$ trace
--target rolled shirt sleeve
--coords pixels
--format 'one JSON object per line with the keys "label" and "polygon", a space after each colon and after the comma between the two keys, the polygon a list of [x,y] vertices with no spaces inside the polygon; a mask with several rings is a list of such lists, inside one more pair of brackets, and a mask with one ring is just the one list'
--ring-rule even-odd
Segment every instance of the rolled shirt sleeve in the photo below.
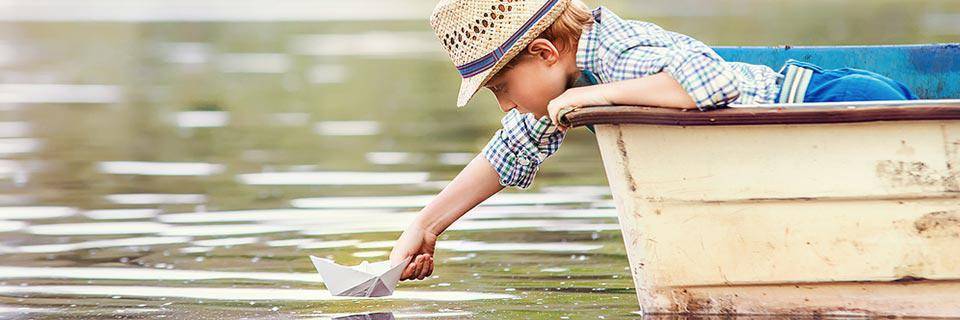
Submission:
{"label": "rolled shirt sleeve", "polygon": [[734,102],[740,95],[737,85],[736,76],[733,70],[710,48],[685,48],[671,51],[669,62],[664,69],[673,76],[690,95],[695,102],[698,109],[704,111],[727,105]]}
{"label": "rolled shirt sleeve", "polygon": [[546,116],[536,120],[533,114],[521,114],[514,108],[501,120],[503,128],[498,130],[481,152],[490,163],[499,176],[501,185],[517,187],[523,189],[529,188],[542,162],[558,150],[565,134],[561,131]]}

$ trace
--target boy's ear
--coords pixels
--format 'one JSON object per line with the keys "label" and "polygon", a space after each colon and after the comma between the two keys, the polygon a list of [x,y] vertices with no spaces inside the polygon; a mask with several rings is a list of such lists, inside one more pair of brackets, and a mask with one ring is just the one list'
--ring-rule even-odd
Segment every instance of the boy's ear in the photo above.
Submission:
{"label": "boy's ear", "polygon": [[532,41],[527,47],[527,53],[537,57],[551,64],[555,63],[559,61],[560,55],[559,51],[553,43],[548,40],[541,38],[539,38]]}

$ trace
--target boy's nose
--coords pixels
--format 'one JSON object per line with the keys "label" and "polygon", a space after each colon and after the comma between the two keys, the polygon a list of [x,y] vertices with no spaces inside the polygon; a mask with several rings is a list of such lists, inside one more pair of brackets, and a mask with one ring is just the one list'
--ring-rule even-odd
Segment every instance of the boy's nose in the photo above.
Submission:
{"label": "boy's nose", "polygon": [[514,103],[510,100],[505,98],[498,95],[497,98],[500,108],[503,112],[507,112],[511,110],[512,109],[516,108],[516,104]]}

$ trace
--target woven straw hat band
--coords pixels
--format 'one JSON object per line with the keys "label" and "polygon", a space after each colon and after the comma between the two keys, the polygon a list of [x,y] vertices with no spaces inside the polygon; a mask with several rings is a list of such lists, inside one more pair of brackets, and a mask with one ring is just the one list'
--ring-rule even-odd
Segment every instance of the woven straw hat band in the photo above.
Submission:
{"label": "woven straw hat band", "polygon": [[438,3],[430,19],[430,23],[441,43],[463,78],[457,104],[463,107],[479,89],[511,59],[519,53],[544,30],[551,25],[569,4],[568,0],[443,0]]}

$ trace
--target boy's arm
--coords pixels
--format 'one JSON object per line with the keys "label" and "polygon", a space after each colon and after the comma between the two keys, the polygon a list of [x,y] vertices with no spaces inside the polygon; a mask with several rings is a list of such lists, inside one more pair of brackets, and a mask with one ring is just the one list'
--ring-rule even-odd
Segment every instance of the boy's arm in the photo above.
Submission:
{"label": "boy's arm", "polygon": [[697,105],[689,93],[683,88],[679,82],[666,72],[661,72],[653,75],[632,79],[569,89],[549,103],[548,108],[549,117],[553,123],[558,124],[559,111],[568,107],[575,107],[603,105],[651,106],[684,109],[698,109]]}
{"label": "boy's arm", "polygon": [[402,273],[401,280],[416,279],[423,279],[433,273],[433,255],[437,237],[453,223],[470,210],[504,188],[499,181],[499,175],[493,169],[488,161],[482,154],[478,154],[428,205],[421,210],[416,219],[410,224],[397,241],[390,255],[390,261],[395,264],[409,256],[414,257]]}
{"label": "boy's arm", "polygon": [[603,84],[592,89],[597,91],[597,93],[605,97],[609,104],[615,105],[653,106],[684,109],[697,109],[697,104],[690,95],[673,76],[665,72],[661,72],[654,75],[633,79],[614,82]]}
{"label": "boy's arm", "polygon": [[596,31],[589,34],[586,45],[594,44],[592,49],[582,53],[578,51],[578,61],[585,60],[588,68],[593,66],[595,73],[599,73],[606,83],[593,86],[573,88],[569,89],[548,104],[548,113],[554,124],[560,124],[557,118],[560,110],[572,107],[603,105],[632,105],[707,110],[718,108],[734,102],[741,95],[736,71],[727,64],[712,48],[693,38],[682,34],[667,31],[654,24],[634,21],[629,23],[621,22],[615,15],[612,24],[598,24]]}
{"label": "boy's arm", "polygon": [[514,186],[524,189],[529,187],[542,162],[557,151],[565,135],[545,117],[538,119],[532,114],[521,114],[514,108],[501,121],[504,127],[497,131],[479,154],[423,209],[415,220],[401,235],[390,256],[391,262],[395,264],[407,257],[415,257],[401,275],[401,279],[422,279],[431,274],[433,269],[433,255],[437,236],[468,211],[507,186]]}
{"label": "boy's arm", "polygon": [[444,231],[454,222],[467,212],[504,188],[499,182],[499,175],[495,172],[486,158],[479,154],[427,205],[422,209],[414,224],[422,227],[427,231],[438,235]]}

